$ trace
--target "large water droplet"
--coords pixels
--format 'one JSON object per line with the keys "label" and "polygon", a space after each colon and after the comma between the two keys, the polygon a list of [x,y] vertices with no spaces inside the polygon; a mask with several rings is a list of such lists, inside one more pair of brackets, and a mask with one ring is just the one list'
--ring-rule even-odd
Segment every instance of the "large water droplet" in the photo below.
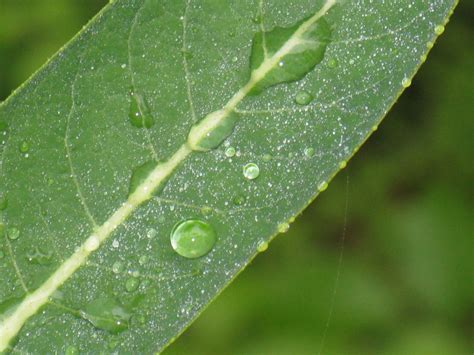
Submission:
{"label": "large water droplet", "polygon": [[245,178],[249,180],[253,180],[257,178],[258,177],[260,173],[260,169],[259,168],[256,164],[252,163],[247,163],[243,168],[243,174]]}
{"label": "large water droplet", "polygon": [[133,90],[131,90],[130,93],[131,99],[130,104],[129,115],[130,121],[132,125],[138,128],[151,128],[154,123],[154,119],[144,96],[140,94]]}
{"label": "large water droplet", "polygon": [[215,230],[210,224],[201,220],[191,219],[178,223],[172,230],[170,238],[173,249],[180,255],[187,258],[198,258],[210,252],[215,244],[217,237]]}
{"label": "large water droplet", "polygon": [[132,172],[131,179],[130,177],[129,191],[129,195],[131,195],[146,179],[154,169],[157,165],[157,162],[153,161],[149,161],[135,168]]}
{"label": "large water droplet", "polygon": [[306,91],[299,91],[295,97],[295,103],[299,105],[308,105],[313,99],[314,98],[312,94]]}
{"label": "large water droplet", "polygon": [[110,332],[114,334],[120,333],[128,328],[131,314],[113,298],[109,297],[101,297],[87,304],[85,308],[80,311],[80,315],[85,319],[92,323],[96,327]]}
{"label": "large water droplet", "polygon": [[300,21],[293,26],[288,28],[276,27],[267,32],[259,32],[254,36],[250,60],[251,78],[257,81],[250,94],[258,94],[267,88],[282,83],[296,81],[301,79],[317,65],[321,62],[324,56],[326,49],[331,37],[331,28],[324,18],[320,18],[319,20],[313,23],[300,35],[299,40],[291,49],[287,54],[280,58],[279,63],[271,69],[262,77],[256,78],[254,74],[260,67],[264,61],[273,56],[287,43],[290,38],[301,26],[306,20]]}

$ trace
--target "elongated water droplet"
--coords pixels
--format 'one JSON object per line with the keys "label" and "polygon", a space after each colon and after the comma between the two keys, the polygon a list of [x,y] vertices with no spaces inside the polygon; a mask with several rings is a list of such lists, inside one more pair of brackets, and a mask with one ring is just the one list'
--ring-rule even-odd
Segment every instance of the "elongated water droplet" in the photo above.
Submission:
{"label": "elongated water droplet", "polygon": [[259,32],[254,36],[252,46],[250,62],[251,73],[251,79],[257,81],[250,94],[258,94],[267,88],[282,83],[296,81],[301,79],[317,65],[321,62],[324,56],[326,49],[331,37],[331,31],[330,27],[324,18],[320,18],[319,20],[311,24],[300,36],[295,42],[294,46],[284,55],[280,58],[278,65],[268,69],[263,77],[256,77],[255,74],[262,64],[277,53],[290,39],[306,20],[300,21],[293,26],[288,28],[276,27],[270,31],[266,32]]}
{"label": "elongated water droplet", "polygon": [[133,90],[131,90],[130,93],[131,99],[130,104],[129,115],[130,121],[132,125],[138,128],[151,128],[154,123],[154,119],[144,96],[140,94]]}
{"label": "elongated water droplet", "polygon": [[180,255],[187,258],[198,258],[210,252],[215,244],[217,237],[215,230],[210,224],[201,220],[193,219],[186,220],[177,224],[173,229],[170,236],[171,244],[174,250]]}
{"label": "elongated water droplet", "polygon": [[34,264],[41,265],[47,265],[51,264],[52,260],[53,254],[51,250],[46,251],[41,248],[35,247],[33,247],[27,254],[26,256],[28,261]]}
{"label": "elongated water droplet", "polygon": [[15,240],[19,238],[20,234],[20,232],[18,228],[15,227],[11,227],[7,229],[7,235],[10,240]]}
{"label": "elongated water droplet", "polygon": [[341,161],[339,164],[339,168],[342,169],[343,169],[347,166],[347,162],[345,161]]}
{"label": "elongated water droplet", "polygon": [[120,333],[128,328],[131,314],[113,298],[109,297],[101,297],[87,304],[84,309],[80,311],[80,315],[94,325],[96,327],[108,331],[113,334]]}
{"label": "elongated water droplet", "polygon": [[86,251],[91,252],[97,250],[100,244],[100,240],[99,239],[96,235],[91,235],[86,241],[84,247]]}
{"label": "elongated water droplet", "polygon": [[281,233],[285,233],[289,230],[290,226],[288,223],[285,222],[278,225],[278,232]]}
{"label": "elongated water droplet", "polygon": [[156,167],[158,163],[154,161],[149,161],[135,168],[132,172],[132,174],[130,179],[129,190],[129,197],[137,188],[137,187],[141,185]]}
{"label": "elongated water droplet", "polygon": [[257,178],[258,177],[260,173],[260,169],[259,168],[256,164],[252,163],[247,163],[243,168],[243,174],[245,178],[249,180],[253,180]]}
{"label": "elongated water droplet", "polygon": [[313,99],[314,98],[312,94],[306,91],[300,91],[295,97],[295,102],[296,104],[304,106],[310,104]]}
{"label": "elongated water droplet", "polygon": [[314,148],[310,147],[306,148],[305,147],[304,154],[307,158],[309,158],[313,157],[315,152]]}
{"label": "elongated water droplet", "polygon": [[324,181],[318,185],[318,190],[321,192],[325,191],[327,189],[328,185],[329,184],[325,181]]}
{"label": "elongated water droplet", "polygon": [[262,252],[266,251],[268,248],[268,242],[264,241],[262,241],[257,247],[257,251],[261,253]]}
{"label": "elongated water droplet", "polygon": [[125,284],[125,288],[127,291],[128,292],[133,292],[137,290],[139,286],[140,282],[138,278],[134,277],[131,277],[127,279]]}

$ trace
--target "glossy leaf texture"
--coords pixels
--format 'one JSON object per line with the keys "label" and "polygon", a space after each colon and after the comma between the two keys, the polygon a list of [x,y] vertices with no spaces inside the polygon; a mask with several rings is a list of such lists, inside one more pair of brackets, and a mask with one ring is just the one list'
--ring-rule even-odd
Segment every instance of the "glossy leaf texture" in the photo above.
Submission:
{"label": "glossy leaf texture", "polygon": [[286,231],[295,217],[318,195],[376,127],[422,63],[455,6],[455,0],[344,1],[286,0],[265,1],[179,0],[116,0],[110,4],[75,38],[0,107],[0,345],[0,351],[27,353],[150,353],[165,348],[250,261],[277,233]]}

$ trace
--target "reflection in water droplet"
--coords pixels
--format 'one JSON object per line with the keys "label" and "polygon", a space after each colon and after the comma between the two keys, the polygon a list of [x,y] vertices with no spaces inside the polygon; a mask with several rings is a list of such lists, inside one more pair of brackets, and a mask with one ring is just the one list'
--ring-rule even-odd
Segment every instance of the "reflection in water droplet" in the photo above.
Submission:
{"label": "reflection in water droplet", "polygon": [[313,157],[315,152],[314,148],[310,147],[306,148],[305,147],[304,154],[307,158],[309,158]]}
{"label": "reflection in water droplet", "polygon": [[19,238],[20,234],[20,230],[14,227],[9,227],[7,231],[7,235],[10,240],[15,240]]}
{"label": "reflection in water droplet", "polygon": [[260,173],[260,169],[259,168],[256,164],[252,163],[247,163],[243,168],[243,174],[245,178],[249,180],[253,180],[257,178],[258,177]]}
{"label": "reflection in water droplet", "polygon": [[402,85],[404,88],[408,88],[411,84],[411,82],[412,84],[411,79],[405,77],[402,81]]}
{"label": "reflection in water droplet", "polygon": [[285,222],[278,225],[278,232],[281,233],[285,233],[289,230],[290,226],[288,223]]}
{"label": "reflection in water droplet", "polygon": [[225,151],[225,155],[230,158],[235,156],[236,152],[235,148],[231,147],[228,147]]}
{"label": "reflection in water droplet", "polygon": [[30,148],[29,143],[25,141],[24,141],[19,144],[19,151],[24,154],[28,152]]}
{"label": "reflection in water droplet", "polygon": [[80,311],[80,315],[91,323],[97,328],[108,331],[113,334],[120,333],[128,328],[131,314],[113,298],[109,297],[101,297],[87,304],[85,308]]}
{"label": "reflection in water droplet", "polygon": [[127,291],[128,292],[133,292],[137,290],[139,286],[140,282],[138,278],[132,277],[131,277],[127,279],[125,284],[125,288]]}
{"label": "reflection in water droplet", "polygon": [[435,27],[435,33],[436,35],[440,35],[445,31],[445,27],[443,25],[439,25]]}
{"label": "reflection in water droplet", "polygon": [[329,184],[325,181],[324,181],[318,185],[318,190],[321,192],[325,191],[327,189],[328,185]]}
{"label": "reflection in water droplet", "polygon": [[144,96],[138,93],[131,89],[130,93],[131,101],[130,100],[129,118],[132,125],[138,128],[151,128],[154,123],[154,119]]}
{"label": "reflection in water droplet", "polygon": [[312,94],[306,91],[301,91],[296,95],[295,100],[296,104],[301,105],[308,105],[313,99],[314,98]]}
{"label": "reflection in water droplet", "polygon": [[180,255],[187,258],[198,258],[210,252],[215,244],[217,237],[215,231],[211,225],[201,220],[191,219],[190,220],[186,220],[177,224],[173,229],[170,236],[171,244],[174,250]]}
{"label": "reflection in water droplet", "polygon": [[259,252],[263,252],[267,250],[268,248],[268,242],[264,241],[262,241],[257,247],[257,251]]}

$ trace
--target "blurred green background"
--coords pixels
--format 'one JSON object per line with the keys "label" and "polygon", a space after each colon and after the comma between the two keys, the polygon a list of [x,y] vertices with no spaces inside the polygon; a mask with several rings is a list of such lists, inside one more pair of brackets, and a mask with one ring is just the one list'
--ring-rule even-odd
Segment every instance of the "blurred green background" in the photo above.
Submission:
{"label": "blurred green background", "polygon": [[[377,131],[324,192],[291,227],[290,231],[273,242],[267,252],[257,258],[248,268],[165,353],[169,355],[178,354],[473,354],[473,344],[473,256],[473,154],[474,60],[473,32],[474,1],[463,1],[410,88],[405,93]],[[77,32],[107,2],[95,0],[0,0],[0,100],[4,99]],[[348,202],[347,218],[345,222],[346,198]],[[345,249],[339,265],[342,244]]]}

